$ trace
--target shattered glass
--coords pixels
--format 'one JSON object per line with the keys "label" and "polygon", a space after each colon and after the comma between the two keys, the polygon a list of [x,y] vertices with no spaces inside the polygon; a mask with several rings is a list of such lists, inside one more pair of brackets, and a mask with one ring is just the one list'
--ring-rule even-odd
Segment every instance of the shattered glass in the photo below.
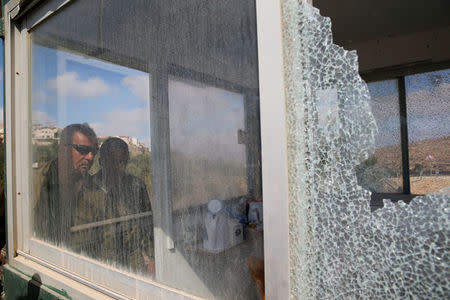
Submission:
{"label": "shattered glass", "polygon": [[355,167],[367,160],[374,151],[377,125],[370,108],[370,95],[366,84],[358,74],[357,52],[347,51],[333,43],[330,18],[320,16],[319,11],[303,0],[284,0],[282,5],[285,64],[286,102],[288,137],[290,227],[291,296],[295,299],[360,299],[384,299],[388,298],[439,299],[448,298],[450,273],[449,264],[449,188],[427,195],[414,198],[411,203],[384,201],[384,207],[372,212],[370,208],[371,192],[359,185]]}

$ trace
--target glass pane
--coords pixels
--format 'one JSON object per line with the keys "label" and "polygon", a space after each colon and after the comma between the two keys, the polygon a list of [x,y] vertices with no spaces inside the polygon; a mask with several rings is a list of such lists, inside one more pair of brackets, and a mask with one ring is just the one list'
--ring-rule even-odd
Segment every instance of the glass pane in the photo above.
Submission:
{"label": "glass pane", "polygon": [[[32,43],[31,86],[34,200],[33,235],[40,239],[119,268],[144,275],[157,281],[207,299],[257,299],[263,292],[263,232],[261,180],[258,73],[255,6],[254,1],[191,1],[159,0],[126,2],[117,0],[105,1],[78,0],[73,2],[31,31]],[[74,134],[67,125],[86,123],[93,130],[77,124]]]}
{"label": "glass pane", "polygon": [[191,81],[183,81],[177,78],[169,78],[170,139],[171,153],[173,209],[177,210],[183,208],[197,206],[207,203],[209,199],[230,199],[247,194],[245,143],[239,144],[238,137],[239,130],[245,130],[244,98],[242,94],[230,92],[222,89]]}
{"label": "glass pane", "polygon": [[450,70],[445,70],[409,76],[405,77],[407,106],[408,137],[409,141],[409,157],[411,190],[411,194],[426,194],[437,191],[450,186],[450,74]]}
{"label": "glass pane", "polygon": [[151,187],[149,85],[150,77],[147,73],[70,53],[66,50],[49,48],[42,40],[32,38],[32,157],[34,208],[33,234],[38,238],[90,257],[99,259],[117,267],[144,273],[153,266],[153,235],[151,209]]}
{"label": "glass pane", "polygon": [[[247,131],[246,118],[258,120],[254,110],[246,110],[249,100],[241,93],[229,91],[197,81],[185,80],[175,77],[169,77],[169,98],[171,185],[173,211],[172,213],[175,243],[183,254],[183,258],[202,278],[202,284],[206,284],[209,289],[214,289],[214,295],[225,297],[236,296],[256,297],[253,283],[248,273],[248,258],[252,257],[263,258],[262,221],[262,202],[248,188],[249,181],[247,177],[252,168],[247,163],[247,153],[250,142],[245,136]],[[251,227],[245,228],[248,209],[250,217],[254,216]],[[253,152],[250,159],[255,159]],[[233,291],[229,290],[232,285]]]}
{"label": "glass pane", "polygon": [[[385,134],[384,122],[388,122],[391,116],[397,120],[398,107],[393,99],[386,104],[391,111],[382,109],[384,117],[375,109],[366,84],[359,76],[357,52],[345,50],[333,44],[330,19],[321,15],[305,1],[285,1],[284,12],[287,38],[285,64],[293,67],[285,75],[285,81],[288,85],[286,101],[289,178],[289,218],[290,289],[292,299],[447,299],[449,294],[449,240],[450,234],[449,201],[450,189],[417,197],[408,197],[410,201],[390,201],[388,194],[383,201],[383,206],[372,212],[370,205],[371,193],[359,185],[357,173],[359,166],[380,149],[399,142]],[[426,145],[428,150],[440,150],[432,154],[437,165],[439,155],[448,153],[449,145],[445,144],[449,131],[449,76],[445,71],[408,78],[408,101],[410,113],[410,141],[412,145]],[[388,83],[370,87],[373,95],[380,101],[395,92],[395,84]],[[388,127],[398,130],[398,125],[388,123]],[[398,199],[405,197],[394,195]]]}
{"label": "glass pane", "polygon": [[375,138],[375,150],[373,154],[358,167],[358,182],[365,188],[373,192],[382,193],[393,193],[402,192],[402,159],[401,146],[400,127],[399,104],[397,82],[396,80],[383,81],[370,83],[368,85],[371,98],[370,103],[373,115],[377,124],[378,129],[378,133]]}

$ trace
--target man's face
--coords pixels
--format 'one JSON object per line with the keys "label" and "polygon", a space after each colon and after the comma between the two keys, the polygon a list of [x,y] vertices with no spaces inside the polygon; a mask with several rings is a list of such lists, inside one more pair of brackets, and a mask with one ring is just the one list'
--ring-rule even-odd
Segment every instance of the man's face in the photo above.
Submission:
{"label": "man's face", "polygon": [[124,149],[113,149],[105,159],[105,166],[107,170],[111,172],[112,171],[121,173],[125,172],[126,167],[127,167],[129,156],[128,157],[128,152]]}
{"label": "man's face", "polygon": [[[95,154],[95,146],[88,137],[80,132],[76,132],[73,134],[72,143],[73,145],[71,150],[72,152],[72,161],[74,170],[82,174],[86,174],[92,165]],[[82,146],[78,147],[78,151],[76,146]],[[90,152],[86,152],[86,148],[88,151]]]}

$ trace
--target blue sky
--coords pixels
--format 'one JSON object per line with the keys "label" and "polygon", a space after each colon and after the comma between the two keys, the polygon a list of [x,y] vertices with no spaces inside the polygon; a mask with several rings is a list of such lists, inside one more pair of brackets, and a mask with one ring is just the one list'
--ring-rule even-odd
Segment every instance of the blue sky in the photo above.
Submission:
{"label": "blue sky", "polygon": [[119,66],[66,52],[44,47],[34,44],[32,50],[32,118],[34,124],[57,126],[62,128],[69,124],[87,122],[93,127],[99,137],[113,135],[137,137],[143,143],[150,147],[149,97],[150,79],[149,74],[140,71]]}

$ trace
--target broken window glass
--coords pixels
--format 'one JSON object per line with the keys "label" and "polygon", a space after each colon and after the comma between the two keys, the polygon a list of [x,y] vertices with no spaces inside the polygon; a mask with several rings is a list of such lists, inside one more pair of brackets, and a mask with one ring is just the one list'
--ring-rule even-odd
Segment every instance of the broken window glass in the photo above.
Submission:
{"label": "broken window glass", "polygon": [[450,186],[450,107],[449,103],[450,95],[450,70],[445,70],[413,75],[405,77],[408,135],[408,139],[411,191],[412,194],[426,194],[438,191],[446,187]]}
{"label": "broken window glass", "polygon": [[[371,192],[368,186],[361,185],[358,179],[358,166],[369,159],[377,151],[377,137],[383,129],[380,118],[372,110],[369,89],[358,73],[357,54],[353,51],[347,51],[333,43],[330,19],[320,15],[319,11],[303,0],[285,0],[282,7],[285,62],[286,101],[288,141],[290,228],[291,297],[302,299],[329,299],[352,298],[375,299],[398,298],[441,299],[448,297],[449,291],[448,251],[450,238],[448,204],[450,192],[448,185],[435,192],[414,198],[408,205],[401,201],[395,203],[386,199],[383,207],[371,213],[370,204]],[[419,115],[426,124],[433,124],[441,118],[421,115],[435,109],[444,112],[448,110],[448,93],[443,76],[430,78],[437,88],[434,93],[444,97],[433,99],[423,98],[424,105],[433,105]],[[413,138],[419,134],[412,133]]]}
{"label": "broken window glass", "polygon": [[388,80],[378,82],[369,83],[368,86],[371,97],[370,101],[371,109],[378,127],[378,132],[375,138],[375,152],[372,154],[357,167],[357,173],[359,184],[372,192],[383,193],[403,193],[402,160],[400,126],[400,118],[397,80]]}

